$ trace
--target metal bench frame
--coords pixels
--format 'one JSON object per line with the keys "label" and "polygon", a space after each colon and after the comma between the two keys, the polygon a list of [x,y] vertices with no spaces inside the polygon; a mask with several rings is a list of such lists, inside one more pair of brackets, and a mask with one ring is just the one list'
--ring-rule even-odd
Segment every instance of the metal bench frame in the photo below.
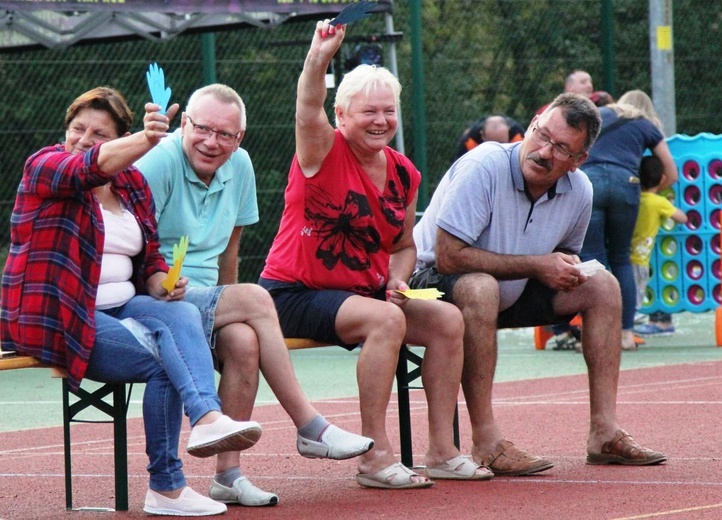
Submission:
{"label": "metal bench frame", "polygon": [[[49,368],[52,376],[62,378],[63,425],[66,509],[73,510],[73,504],[70,423],[114,423],[114,465],[115,487],[115,511],[128,511],[128,481],[126,416],[132,388],[130,383],[126,395],[126,384],[105,383],[99,388],[90,392],[81,387],[76,391],[72,391],[67,383],[66,372],[62,369],[46,365],[33,357],[21,356],[0,357],[0,371],[27,368]],[[109,417],[104,420],[89,420],[77,419],[78,414],[88,408],[98,410]],[[96,507],[84,507],[76,509],[102,511],[112,511],[112,509]],[[71,404],[71,395],[78,399]],[[106,401],[107,396],[112,396],[112,401]]]}
{"label": "metal bench frame", "polygon": [[[83,423],[113,423],[115,491],[115,511],[128,511],[127,412],[133,385],[128,383],[127,393],[125,383],[106,383],[96,390],[90,392],[82,388],[72,392],[68,385],[65,371],[45,364],[34,358],[25,356],[0,357],[0,371],[27,368],[46,368],[51,369],[53,377],[62,377],[62,383],[66,509],[73,510],[72,474],[70,425],[72,422]],[[401,462],[408,467],[413,467],[413,444],[411,426],[409,390],[424,388],[420,386],[412,386],[413,382],[420,378],[423,358],[403,345],[400,351],[396,372],[400,441],[400,450]],[[287,349],[291,350],[333,346],[307,339],[291,338],[286,340]],[[105,414],[108,418],[104,420],[85,420],[76,418],[82,411],[91,407]],[[458,409],[457,404],[453,424],[455,445],[459,448]],[[108,508],[84,507],[76,509],[113,511]],[[78,399],[71,403],[71,395]],[[110,402],[106,399],[111,396]]]}

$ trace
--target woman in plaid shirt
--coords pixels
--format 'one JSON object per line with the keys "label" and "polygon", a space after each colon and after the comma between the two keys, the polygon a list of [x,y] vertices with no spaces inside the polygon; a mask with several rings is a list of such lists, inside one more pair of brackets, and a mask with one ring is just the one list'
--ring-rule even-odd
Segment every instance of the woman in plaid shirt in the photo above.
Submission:
{"label": "woman in plaid shirt", "polygon": [[167,116],[159,113],[159,105],[146,104],[142,131],[131,134],[132,113],[123,97],[112,88],[100,87],[83,94],[70,105],[65,116],[65,142],[36,151],[26,162],[11,220],[11,244],[2,280],[2,313],[0,329],[3,350],[14,350],[67,369],[70,388],[77,389],[84,377],[101,382],[146,382],[143,409],[150,477],[144,510],[153,514],[198,516],[224,513],[227,506],[200,495],[186,485],[178,450],[184,408],[193,426],[187,449],[192,456],[207,457],[223,451],[238,451],[252,446],[262,433],[257,422],[235,422],[220,412],[220,401],[215,389],[214,368],[196,307],[182,301],[187,280],[182,277],[170,293],[160,285],[169,269],[158,249],[158,238],[151,191],[141,173],[131,165],[164,137],[179,105],[170,106]]}

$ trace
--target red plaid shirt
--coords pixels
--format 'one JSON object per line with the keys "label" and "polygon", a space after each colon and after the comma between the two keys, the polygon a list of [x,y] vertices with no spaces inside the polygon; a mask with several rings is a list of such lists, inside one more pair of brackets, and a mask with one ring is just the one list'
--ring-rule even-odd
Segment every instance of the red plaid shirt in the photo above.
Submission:
{"label": "red plaid shirt", "polygon": [[[68,154],[62,144],[42,149],[27,159],[11,219],[11,244],[2,279],[0,334],[3,350],[14,350],[37,358],[46,363],[67,368],[69,386],[76,390],[84,376],[95,340],[95,302],[100,273],[104,238],[104,226],[100,207],[91,189],[109,182],[108,178],[102,175],[97,163],[100,144],[83,154]],[[169,270],[159,250],[154,204],[148,184],[137,168],[131,167],[112,178],[112,189],[135,215],[143,231],[145,242],[143,251],[134,259],[134,283],[138,293],[144,293],[144,281],[155,272]]]}

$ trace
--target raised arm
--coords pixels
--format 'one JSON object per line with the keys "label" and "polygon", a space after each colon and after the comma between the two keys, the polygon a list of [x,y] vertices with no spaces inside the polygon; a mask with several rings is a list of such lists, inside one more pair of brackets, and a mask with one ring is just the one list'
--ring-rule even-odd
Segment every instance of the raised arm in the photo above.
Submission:
{"label": "raised arm", "polygon": [[98,157],[98,165],[102,171],[110,177],[129,167],[137,160],[159,143],[168,131],[170,121],[178,111],[179,105],[175,104],[170,107],[165,115],[159,113],[160,107],[152,103],[146,103],[145,108],[146,112],[143,119],[143,130],[106,142],[101,145]]}
{"label": "raised arm", "polygon": [[325,76],[329,64],[342,43],[345,33],[345,26],[337,28],[329,25],[328,20],[317,23],[309,52],[305,60],[304,66],[298,82],[295,135],[296,139],[296,152],[300,167],[306,177],[313,177],[319,170],[323,161],[333,145],[334,130],[325,112],[324,105],[326,98]]}

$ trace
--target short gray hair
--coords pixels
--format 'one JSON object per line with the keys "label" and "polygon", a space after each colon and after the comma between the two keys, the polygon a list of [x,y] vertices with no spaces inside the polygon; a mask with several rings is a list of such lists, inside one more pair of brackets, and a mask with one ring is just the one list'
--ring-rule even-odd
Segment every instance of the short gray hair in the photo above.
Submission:
{"label": "short gray hair", "polygon": [[598,109],[591,100],[582,95],[571,93],[564,93],[557,96],[544,112],[548,112],[556,108],[560,108],[565,119],[566,124],[577,130],[586,130],[586,137],[584,147],[585,152],[595,143],[601,128],[601,117]]}
{"label": "short gray hair", "polygon": [[186,106],[186,112],[191,113],[193,108],[199,99],[208,94],[223,103],[236,105],[238,107],[240,116],[240,131],[246,131],[246,111],[244,103],[241,97],[235,90],[228,86],[216,83],[208,85],[194,91],[190,97]]}
{"label": "short gray hair", "polygon": [[348,110],[352,98],[357,94],[361,92],[368,94],[373,87],[381,85],[389,88],[393,92],[396,108],[398,109],[400,105],[400,96],[402,88],[400,82],[387,68],[363,64],[358,66],[344,76],[337,90],[334,104],[334,108],[340,108],[344,111]]}

